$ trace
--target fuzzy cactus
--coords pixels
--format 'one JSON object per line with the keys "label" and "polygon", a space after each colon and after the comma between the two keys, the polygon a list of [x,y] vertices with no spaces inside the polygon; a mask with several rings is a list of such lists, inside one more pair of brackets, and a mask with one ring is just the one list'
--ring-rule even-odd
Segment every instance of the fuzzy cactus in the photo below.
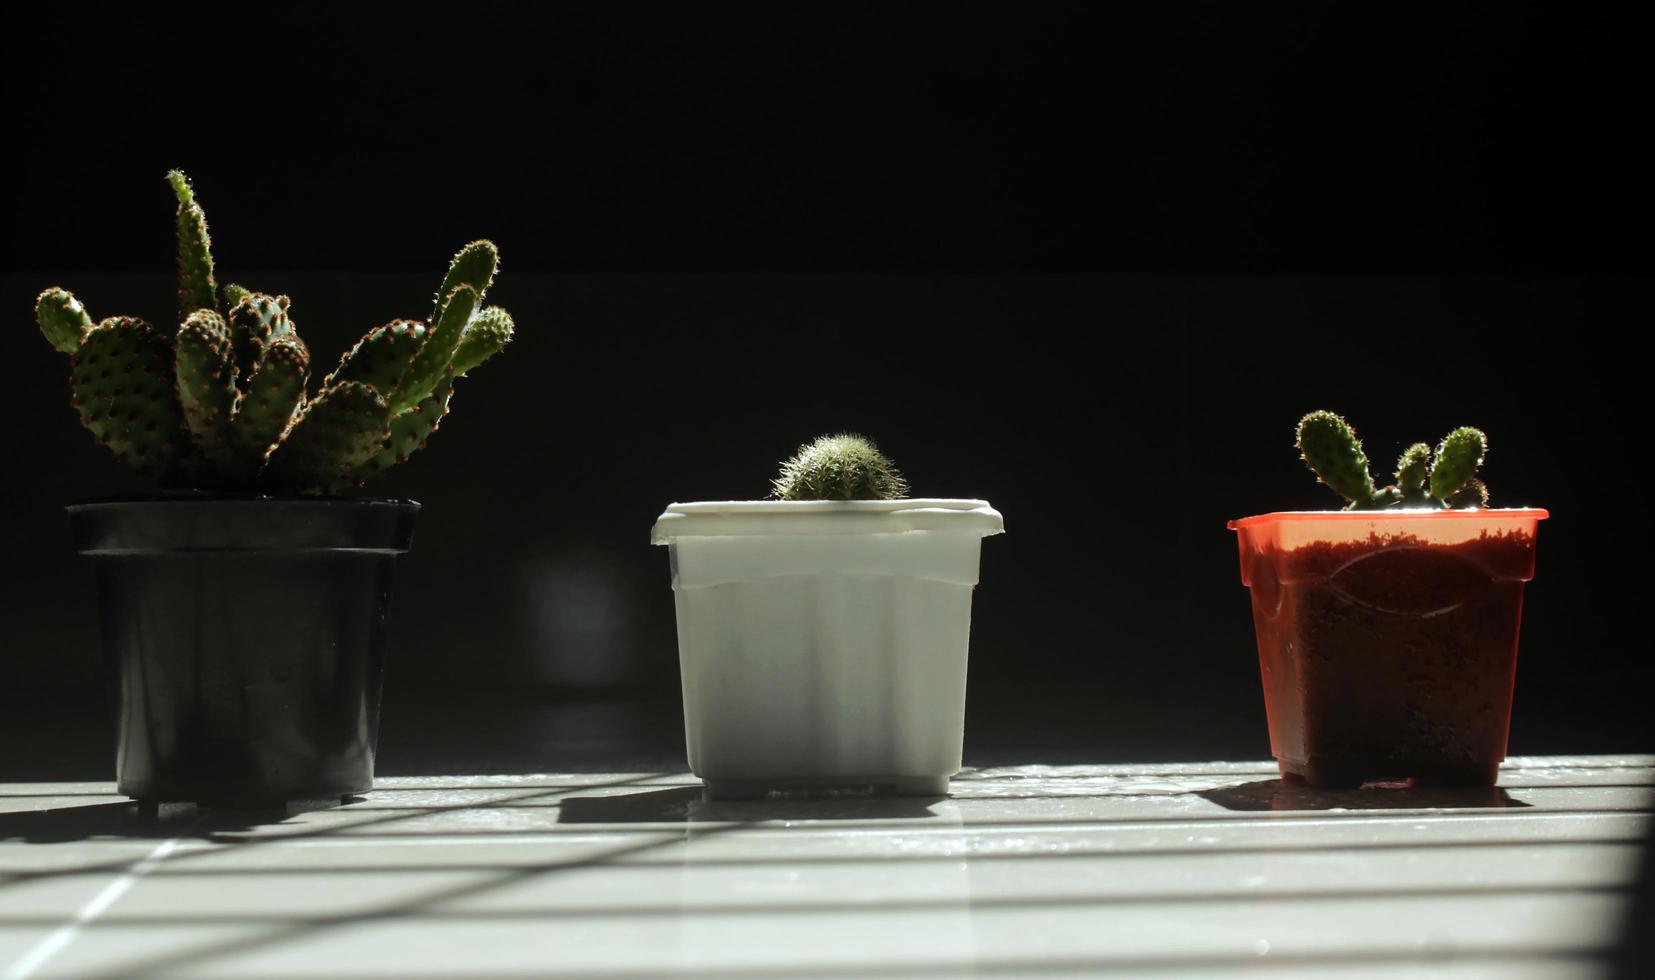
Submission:
{"label": "fuzzy cactus", "polygon": [[36,321],[49,343],[72,358],[72,402],[86,427],[119,458],[166,485],[209,489],[332,493],[359,484],[420,449],[448,410],[455,382],[505,347],[514,333],[512,318],[502,308],[481,306],[498,268],[498,252],[490,241],[471,242],[455,256],[437,296],[431,324],[399,319],[369,331],[310,395],[311,357],[290,314],[292,301],[233,284],[217,287],[205,215],[187,178],[177,170],[167,174],[177,202],[178,327],[164,331],[136,318],[114,317],[97,323],[69,291],[53,286],[36,298]]}
{"label": "fuzzy cactus", "polygon": [[891,461],[869,439],[853,434],[840,434],[821,437],[800,448],[794,456],[782,464],[779,477],[773,481],[774,496],[781,500],[818,500],[901,499],[907,495],[907,483]]}
{"label": "fuzzy cactus", "polygon": [[1368,460],[1353,428],[1341,417],[1325,410],[1304,415],[1298,425],[1296,442],[1303,460],[1319,479],[1348,501],[1347,509],[1374,509],[1396,506],[1450,508],[1487,507],[1488,489],[1475,477],[1486,452],[1486,436],[1477,428],[1459,427],[1448,434],[1434,450],[1426,443],[1411,444],[1397,459],[1395,484],[1377,489],[1368,470]]}

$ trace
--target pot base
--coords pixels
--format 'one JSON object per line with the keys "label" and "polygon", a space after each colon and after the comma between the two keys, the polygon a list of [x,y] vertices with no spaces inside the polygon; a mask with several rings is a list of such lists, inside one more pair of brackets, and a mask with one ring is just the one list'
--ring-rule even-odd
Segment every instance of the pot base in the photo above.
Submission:
{"label": "pot base", "polygon": [[1410,762],[1364,757],[1325,757],[1307,761],[1277,758],[1282,782],[1304,785],[1319,789],[1353,789],[1370,782],[1406,780],[1410,787],[1491,787],[1497,783],[1499,761],[1459,761],[1455,762],[1416,760]]}
{"label": "pot base", "polygon": [[116,791],[148,806],[171,802],[226,809],[275,809],[294,801],[337,800],[372,788],[386,642],[385,629],[395,557],[409,549],[417,504],[405,501],[189,496],[84,504],[69,508],[78,550],[93,557],[106,653],[117,695]]}
{"label": "pot base", "polygon": [[897,777],[875,776],[864,778],[828,778],[751,780],[705,779],[704,784],[706,796],[714,800],[741,800],[762,799],[773,794],[800,796],[947,797],[950,777]]}
{"label": "pot base", "polygon": [[162,806],[182,804],[195,806],[200,809],[227,811],[278,811],[291,812],[325,809],[349,804],[360,800],[360,793],[346,793],[338,795],[312,796],[291,799],[245,798],[225,798],[194,800],[179,800],[148,797],[131,797],[140,817],[151,818],[158,816]]}

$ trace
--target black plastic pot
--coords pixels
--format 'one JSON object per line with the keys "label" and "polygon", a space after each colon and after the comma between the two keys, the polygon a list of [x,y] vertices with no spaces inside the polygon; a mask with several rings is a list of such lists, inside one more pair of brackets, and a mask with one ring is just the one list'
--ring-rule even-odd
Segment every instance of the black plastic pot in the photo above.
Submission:
{"label": "black plastic pot", "polygon": [[408,500],[179,496],[81,503],[68,508],[77,549],[94,558],[106,657],[113,671],[118,699],[118,790],[140,800],[240,807],[347,795],[371,789],[385,658],[385,629],[395,555],[408,551],[418,504]]}

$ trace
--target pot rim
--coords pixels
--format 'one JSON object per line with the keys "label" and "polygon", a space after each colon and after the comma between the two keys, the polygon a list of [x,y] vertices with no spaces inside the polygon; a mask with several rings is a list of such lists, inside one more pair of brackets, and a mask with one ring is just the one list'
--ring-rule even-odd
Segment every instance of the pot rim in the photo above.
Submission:
{"label": "pot rim", "polygon": [[658,545],[669,544],[680,538],[798,535],[898,534],[913,531],[938,531],[983,537],[1003,533],[1003,517],[985,500],[969,498],[909,498],[894,500],[826,500],[792,501],[766,500],[677,502],[668,506],[652,527],[651,542]]}
{"label": "pot rim", "polygon": [[85,509],[115,507],[130,505],[159,505],[163,506],[279,503],[283,504],[352,505],[410,507],[417,511],[423,505],[418,501],[406,498],[330,496],[194,491],[177,491],[141,494],[124,494],[78,500],[64,507],[68,512],[74,513]]}
{"label": "pot rim", "polygon": [[326,552],[380,554],[400,554],[410,549],[415,519],[422,506],[417,501],[380,498],[281,497],[252,494],[190,494],[138,496],[79,502],[66,507],[76,549],[80,554],[108,557],[192,553],[289,554]]}
{"label": "pot rim", "polygon": [[1542,520],[1550,518],[1549,512],[1542,508],[1487,508],[1465,509],[1389,508],[1384,510],[1292,511],[1277,511],[1230,520],[1226,526],[1232,530],[1268,523],[1298,523],[1322,521],[1335,522],[1378,522],[1432,520]]}

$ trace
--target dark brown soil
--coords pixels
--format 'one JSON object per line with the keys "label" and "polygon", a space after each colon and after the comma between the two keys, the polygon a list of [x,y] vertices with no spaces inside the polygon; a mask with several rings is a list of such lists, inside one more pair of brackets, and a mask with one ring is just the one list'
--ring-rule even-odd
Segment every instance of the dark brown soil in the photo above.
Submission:
{"label": "dark brown soil", "polygon": [[1534,537],[1507,533],[1453,545],[1432,545],[1407,536],[1373,537],[1365,542],[1311,545],[1263,556],[1255,567],[1255,618],[1273,747],[1285,773],[1316,785],[1355,785],[1367,780],[1402,779],[1449,785],[1491,782],[1505,753],[1524,579],[1532,566]]}

